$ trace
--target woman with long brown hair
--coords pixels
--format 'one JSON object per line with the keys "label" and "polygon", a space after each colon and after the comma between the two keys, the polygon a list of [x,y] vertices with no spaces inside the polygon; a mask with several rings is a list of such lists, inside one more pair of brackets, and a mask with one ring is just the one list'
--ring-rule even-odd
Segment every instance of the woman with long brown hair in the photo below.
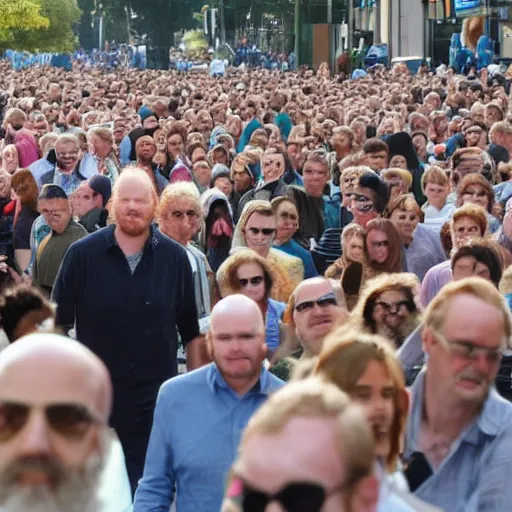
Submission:
{"label": "woman with long brown hair", "polygon": [[349,311],[353,309],[357,301],[360,290],[366,281],[383,273],[389,273],[402,272],[404,267],[402,246],[399,234],[391,221],[387,219],[377,218],[368,222],[364,239],[364,254],[362,262],[352,262],[344,268],[341,278],[341,286],[345,295],[345,300]]}

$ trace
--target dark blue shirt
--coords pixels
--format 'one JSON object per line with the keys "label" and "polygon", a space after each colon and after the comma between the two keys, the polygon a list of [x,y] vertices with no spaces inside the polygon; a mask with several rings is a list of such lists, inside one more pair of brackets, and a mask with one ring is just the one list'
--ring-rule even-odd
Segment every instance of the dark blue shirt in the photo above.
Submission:
{"label": "dark blue shirt", "polygon": [[57,305],[57,324],[62,325],[76,324],[77,339],[98,355],[106,364],[114,381],[118,380],[129,381],[131,385],[156,380],[163,381],[177,374],[177,326],[184,345],[200,334],[199,330],[191,269],[185,249],[153,227],[143,250],[142,257],[132,276],[126,257],[118,245],[114,235],[115,226],[110,225],[71,245],[65,256],[55,283],[53,298]]}

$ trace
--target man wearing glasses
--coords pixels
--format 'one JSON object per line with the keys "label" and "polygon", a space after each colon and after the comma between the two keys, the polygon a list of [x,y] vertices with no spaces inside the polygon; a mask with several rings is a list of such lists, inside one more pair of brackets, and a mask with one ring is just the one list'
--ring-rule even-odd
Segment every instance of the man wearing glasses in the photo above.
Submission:
{"label": "man wearing glasses", "polygon": [[100,512],[131,510],[131,497],[120,445],[107,426],[112,400],[112,388],[109,375],[103,363],[85,347],[76,341],[53,334],[38,333],[24,337],[4,350],[0,356],[0,509],[4,512],[28,511],[81,512],[95,511]]}
{"label": "man wearing glasses", "polygon": [[423,345],[428,357],[426,368],[417,378],[412,388],[411,398],[412,408],[407,426],[404,456],[407,462],[407,476],[411,490],[418,498],[451,512],[496,512],[509,509],[512,498],[512,488],[509,483],[512,466],[512,405],[500,398],[493,386],[500,364],[502,354],[510,345],[512,326],[507,304],[493,285],[482,279],[472,277],[446,285],[428,306],[424,318]]}

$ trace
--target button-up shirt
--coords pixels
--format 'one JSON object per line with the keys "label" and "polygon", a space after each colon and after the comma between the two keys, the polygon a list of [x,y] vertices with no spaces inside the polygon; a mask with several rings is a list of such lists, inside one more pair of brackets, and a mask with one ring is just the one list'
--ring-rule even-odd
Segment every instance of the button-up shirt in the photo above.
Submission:
{"label": "button-up shirt", "polygon": [[[512,502],[512,486],[509,481],[512,470],[512,404],[501,398],[495,389],[491,390],[480,414],[462,433],[452,444],[448,454],[437,469],[433,469],[433,473],[414,493],[417,497],[446,511],[455,512],[503,512],[510,509]],[[418,448],[421,426],[426,372],[420,372],[412,388],[412,409],[406,429],[406,441],[404,455],[407,460]]]}
{"label": "button-up shirt", "polygon": [[135,497],[134,512],[168,512],[173,499],[173,489],[176,485],[176,510],[180,512],[212,512],[220,510],[226,481],[230,468],[236,457],[241,435],[250,418],[271,393],[280,388],[285,383],[262,368],[258,384],[250,391],[241,397],[230,388],[218,370],[216,364],[212,363],[195,371],[174,378],[166,382],[159,391],[143,476],[139,484]]}
{"label": "button-up shirt", "polygon": [[152,227],[150,235],[143,249],[141,260],[132,275],[127,259],[114,237],[115,225],[110,225],[73,244],[66,253],[54,286],[53,299],[57,305],[57,324],[66,326],[76,324],[77,339],[93,351],[104,361],[113,379],[115,395],[112,425],[116,427],[136,423],[149,433],[154,403],[159,388],[164,381],[177,374],[177,326],[184,345],[199,335],[199,330],[191,269],[185,249]]}

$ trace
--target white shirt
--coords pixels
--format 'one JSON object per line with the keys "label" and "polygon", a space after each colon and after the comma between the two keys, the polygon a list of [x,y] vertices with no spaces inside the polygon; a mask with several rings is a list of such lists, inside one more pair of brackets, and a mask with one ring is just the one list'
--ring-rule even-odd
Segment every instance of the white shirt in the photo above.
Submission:
{"label": "white shirt", "polygon": [[424,221],[424,225],[436,233],[440,235],[441,229],[445,222],[450,221],[453,214],[456,209],[455,205],[450,203],[446,203],[439,211],[436,207],[427,203],[424,209],[425,218]]}

